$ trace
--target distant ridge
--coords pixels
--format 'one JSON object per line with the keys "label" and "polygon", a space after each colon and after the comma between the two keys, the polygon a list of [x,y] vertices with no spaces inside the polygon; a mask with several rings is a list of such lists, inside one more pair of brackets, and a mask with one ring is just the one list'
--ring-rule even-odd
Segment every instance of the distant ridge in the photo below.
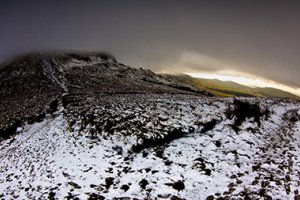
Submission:
{"label": "distant ridge", "polygon": [[215,95],[223,97],[236,97],[234,96],[241,97],[256,97],[279,98],[288,98],[293,99],[300,100],[300,97],[298,96],[282,90],[269,87],[262,88],[258,87],[253,88],[231,81],[223,81],[216,79],[212,79],[194,78],[190,76],[185,74],[174,75],[164,74],[165,77],[181,81],[194,86],[198,88],[198,89],[202,89],[207,91]]}

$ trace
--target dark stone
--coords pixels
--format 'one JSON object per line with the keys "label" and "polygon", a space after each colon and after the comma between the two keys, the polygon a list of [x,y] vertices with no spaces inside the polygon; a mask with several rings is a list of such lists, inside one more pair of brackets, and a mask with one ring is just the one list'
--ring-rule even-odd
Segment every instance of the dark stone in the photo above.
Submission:
{"label": "dark stone", "polygon": [[172,184],[171,184],[174,189],[180,191],[185,189],[185,185],[183,181],[178,181],[176,182]]}
{"label": "dark stone", "polygon": [[88,200],[103,200],[106,198],[104,196],[93,193],[91,195],[90,193]]}
{"label": "dark stone", "polygon": [[218,140],[213,143],[217,146],[215,147],[221,147],[222,144],[221,141]]}
{"label": "dark stone", "polygon": [[124,192],[128,191],[130,187],[127,185],[125,184],[121,186],[121,189],[125,191]]}
{"label": "dark stone", "polygon": [[146,189],[146,186],[149,184],[147,180],[143,179],[139,182],[139,184],[142,189]]}
{"label": "dark stone", "polygon": [[184,200],[184,199],[174,195],[169,199],[172,200]]}
{"label": "dark stone", "polygon": [[55,198],[56,193],[52,191],[51,191],[48,196],[48,199],[50,200],[54,200]]}
{"label": "dark stone", "polygon": [[215,199],[213,195],[211,195],[207,197],[206,200],[214,200]]}
{"label": "dark stone", "polygon": [[168,160],[163,163],[167,166],[170,166],[173,162]]}
{"label": "dark stone", "polygon": [[108,178],[106,178],[105,181],[105,185],[106,189],[109,189],[110,187],[114,182],[114,178],[110,177]]}
{"label": "dark stone", "polygon": [[78,183],[73,182],[68,182],[68,184],[76,189],[80,189],[82,187],[77,184]]}
{"label": "dark stone", "polygon": [[205,174],[208,176],[212,175],[211,174],[211,170],[209,169],[205,169]]}

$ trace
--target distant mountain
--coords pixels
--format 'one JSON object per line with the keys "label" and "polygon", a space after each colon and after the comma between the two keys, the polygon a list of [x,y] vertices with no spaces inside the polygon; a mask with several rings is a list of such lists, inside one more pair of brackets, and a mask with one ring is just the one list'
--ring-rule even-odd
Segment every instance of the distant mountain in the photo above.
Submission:
{"label": "distant mountain", "polygon": [[271,98],[275,97],[280,98],[289,98],[293,99],[300,100],[300,97],[297,96],[288,92],[273,88],[268,87],[262,88],[258,87],[254,88],[243,85],[230,81],[223,81],[215,79],[194,78],[188,75],[182,74],[178,75],[164,75],[166,78],[173,79],[192,85],[198,88],[199,89],[205,90],[215,95],[225,97],[232,97],[236,96],[247,97],[267,97]]}
{"label": "distant mountain", "polygon": [[254,87],[254,92],[258,92],[261,95],[267,97],[279,97],[288,98],[297,99],[299,100],[300,98],[299,97],[288,92],[284,91],[274,88],[267,87],[263,88],[257,88],[259,87],[255,88]]}

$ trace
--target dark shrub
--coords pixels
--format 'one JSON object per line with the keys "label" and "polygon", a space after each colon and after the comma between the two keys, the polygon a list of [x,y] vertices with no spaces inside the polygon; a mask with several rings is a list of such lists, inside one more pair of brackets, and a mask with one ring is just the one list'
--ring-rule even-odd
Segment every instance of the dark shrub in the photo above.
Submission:
{"label": "dark shrub", "polygon": [[52,113],[56,112],[58,110],[58,106],[59,102],[57,99],[53,101],[49,104],[49,112]]}
{"label": "dark shrub", "polygon": [[202,128],[201,133],[204,133],[213,129],[219,121],[216,119],[212,119],[212,120],[206,123],[199,122],[201,123],[199,124],[203,126],[203,130]]}
{"label": "dark shrub", "polygon": [[184,182],[179,180],[179,181],[172,183],[167,183],[164,185],[171,186],[175,189],[175,190],[180,191],[185,189],[185,185]]}
{"label": "dark shrub", "polygon": [[254,118],[254,121],[258,124],[259,128],[261,124],[260,122],[260,118],[267,113],[267,109],[265,112],[262,112],[259,105],[255,103],[251,103],[249,102],[236,99],[234,99],[233,104],[233,106],[231,106],[227,109],[226,114],[228,118],[232,118],[235,117],[235,126],[239,126],[248,118]]}
{"label": "dark shrub", "polygon": [[297,111],[298,110],[292,110],[288,111],[288,112],[284,114],[283,119],[292,123],[295,123],[300,120],[300,116]]}
{"label": "dark shrub", "polygon": [[143,138],[143,142],[140,144],[133,145],[132,150],[133,152],[137,153],[147,148],[154,147],[162,145],[169,143],[174,140],[183,137],[185,133],[183,131],[181,128],[175,128],[167,133],[164,137],[160,138],[161,137],[149,138]]}
{"label": "dark shrub", "polygon": [[17,122],[12,123],[8,126],[3,128],[4,129],[0,129],[0,142],[1,140],[2,139],[7,139],[12,135],[16,133],[17,129],[17,128],[21,126],[21,122],[19,121],[15,121]]}

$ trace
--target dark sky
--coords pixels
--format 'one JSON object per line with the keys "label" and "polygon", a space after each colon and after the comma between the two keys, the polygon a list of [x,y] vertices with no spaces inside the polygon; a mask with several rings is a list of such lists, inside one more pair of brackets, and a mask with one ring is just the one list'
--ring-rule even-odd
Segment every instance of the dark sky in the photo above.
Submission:
{"label": "dark sky", "polygon": [[0,61],[21,52],[33,50],[60,49],[89,50],[104,50],[109,51],[116,56],[119,61],[133,66],[149,68],[155,71],[165,70],[185,72],[191,70],[199,70],[214,71],[222,69],[231,69],[260,76],[293,86],[300,87],[299,77],[300,73],[299,59],[300,55],[300,1],[252,0],[232,1],[234,0],[186,1],[141,1],[116,1],[112,0],[106,1],[48,1],[44,0],[34,1],[28,0],[24,1],[2,0],[0,4]]}

